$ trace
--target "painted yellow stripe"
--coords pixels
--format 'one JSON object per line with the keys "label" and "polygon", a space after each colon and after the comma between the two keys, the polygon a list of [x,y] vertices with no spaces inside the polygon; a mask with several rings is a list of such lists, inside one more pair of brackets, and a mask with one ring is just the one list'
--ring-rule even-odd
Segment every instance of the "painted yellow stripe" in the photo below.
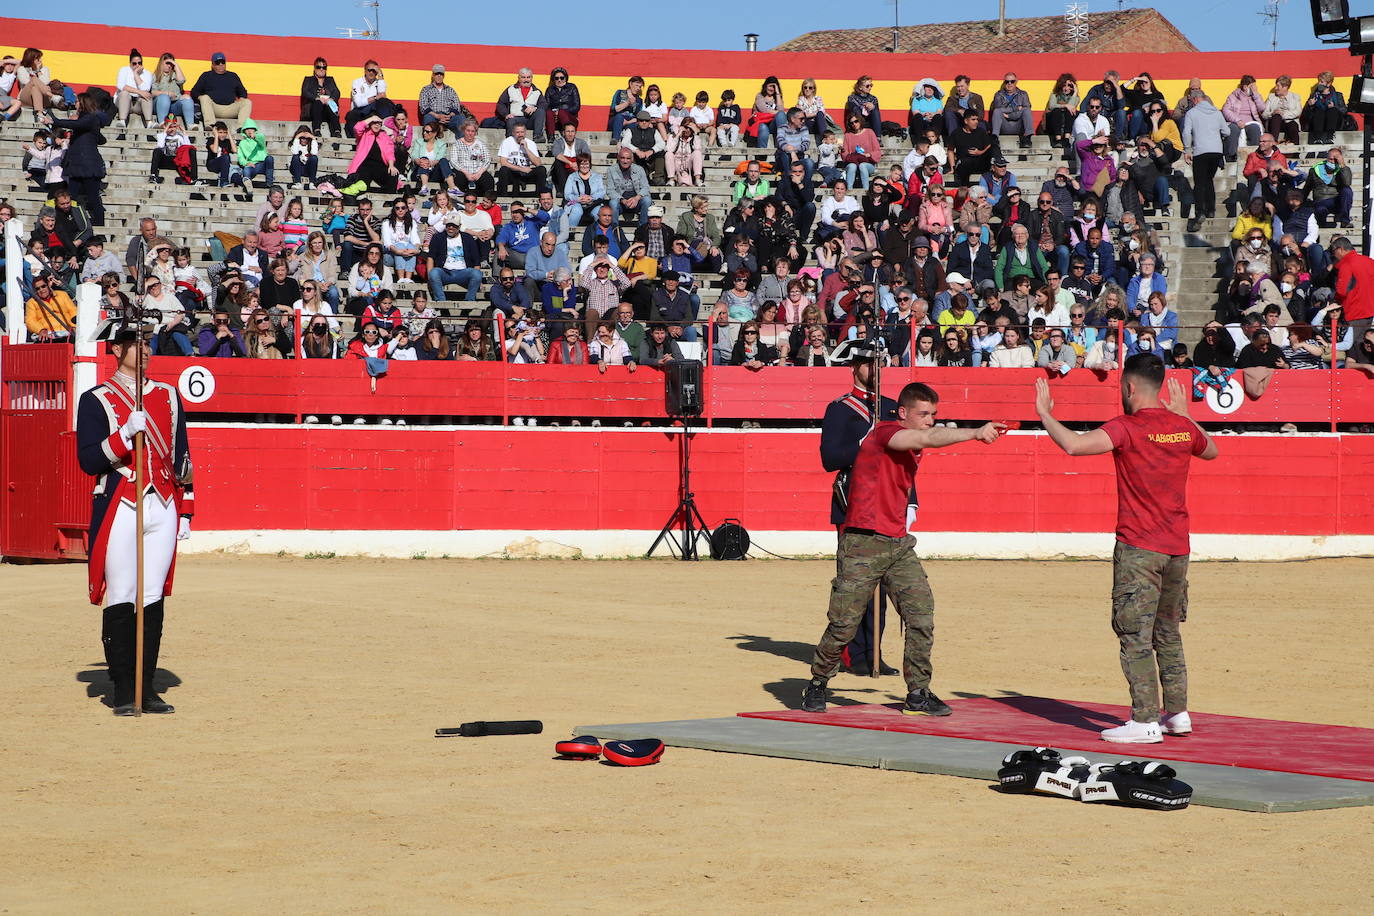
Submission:
{"label": "painted yellow stripe", "polygon": [[[119,69],[127,63],[126,55],[77,51],[47,50],[44,59],[54,77],[74,83],[112,86]],[[239,74],[251,94],[297,96],[302,78],[310,73],[311,59],[287,63],[231,62],[232,69]],[[660,76],[645,72],[646,82],[659,84],[667,102],[677,90],[683,92],[691,105],[697,91],[707,90],[714,108],[723,89],[735,89],[739,105],[748,112],[762,79]],[[452,67],[446,78],[467,104],[490,104],[513,82],[514,73],[467,72]],[[382,67],[391,97],[406,101],[414,100],[430,78],[429,70]],[[888,119],[904,123],[914,80],[907,82],[877,80],[874,89]],[[585,106],[607,106],[614,92],[626,85],[623,77],[574,75]],[[842,107],[854,84],[848,80],[817,80],[818,91],[832,112]],[[1028,92],[1036,110],[1041,111],[1053,87],[1053,80],[1021,80],[1020,87]],[[1204,80],[1203,87],[1218,107],[1239,82],[1237,78]],[[1187,89],[1187,79],[1161,79],[1156,83],[1171,108]],[[210,65],[207,59],[178,58],[190,84]],[[332,68],[332,74],[346,97],[353,79],[361,75],[361,67],[354,69]],[[1002,84],[996,80],[974,80],[971,87],[989,103]],[[1315,80],[1315,74],[1308,76],[1293,75],[1293,91],[1305,100]],[[795,102],[801,80],[782,80],[783,96],[789,105]],[[1098,80],[1085,75],[1080,77],[1080,95]],[[952,73],[939,79],[946,92],[952,90]],[[1260,79],[1261,92],[1267,93],[1272,84],[1272,77]],[[148,51],[146,59],[151,65],[160,52]],[[0,49],[6,53],[21,55],[23,48]],[[544,75],[536,74],[536,84],[543,88]]]}

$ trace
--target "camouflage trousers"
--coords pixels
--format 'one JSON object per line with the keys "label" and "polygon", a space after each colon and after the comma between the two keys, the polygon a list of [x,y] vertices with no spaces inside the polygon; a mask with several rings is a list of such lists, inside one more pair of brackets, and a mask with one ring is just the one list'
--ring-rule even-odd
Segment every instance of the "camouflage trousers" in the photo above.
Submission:
{"label": "camouflage trousers", "polygon": [[908,535],[900,538],[845,532],[840,537],[837,556],[839,573],[832,581],[827,626],[816,648],[811,668],[812,678],[828,680],[838,667],[842,650],[853,639],[877,583],[883,583],[906,627],[903,672],[909,691],[928,687],[931,677],[931,650],[933,642],[933,597],[927,577],[914,551],[915,539]]}
{"label": "camouflage trousers", "polygon": [[1121,666],[1131,692],[1133,720],[1143,722],[1156,722],[1159,718],[1162,685],[1164,709],[1172,713],[1187,710],[1187,672],[1180,627],[1187,616],[1187,574],[1189,559],[1187,555],[1173,556],[1127,545],[1118,541],[1113,556],[1112,626],[1119,639]]}

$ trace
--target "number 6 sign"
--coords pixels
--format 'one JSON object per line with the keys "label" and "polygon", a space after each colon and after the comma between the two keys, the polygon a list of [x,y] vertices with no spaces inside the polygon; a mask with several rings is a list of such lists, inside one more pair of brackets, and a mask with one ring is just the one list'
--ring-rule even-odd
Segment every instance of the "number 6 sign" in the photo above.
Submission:
{"label": "number 6 sign", "polygon": [[1231,378],[1222,389],[1208,387],[1205,392],[1205,403],[1214,413],[1223,415],[1232,413],[1239,409],[1244,400],[1244,392],[1241,382],[1235,378]]}
{"label": "number 6 sign", "polygon": [[179,376],[177,386],[181,397],[184,401],[195,404],[200,404],[206,402],[214,395],[216,386],[213,374],[205,367],[198,365],[193,365],[186,368]]}

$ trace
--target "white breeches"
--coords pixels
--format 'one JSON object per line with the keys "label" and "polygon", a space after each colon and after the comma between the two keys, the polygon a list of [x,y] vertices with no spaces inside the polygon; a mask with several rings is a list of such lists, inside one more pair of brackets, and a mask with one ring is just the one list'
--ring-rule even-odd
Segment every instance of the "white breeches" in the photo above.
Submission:
{"label": "white breeches", "polygon": [[[164,598],[164,587],[175,554],[179,520],[175,502],[164,504],[152,492],[144,499],[144,569],[143,598],[145,605]],[[136,589],[136,546],[135,542],[136,512],[134,505],[121,501],[114,510],[116,514],[108,538],[105,571],[106,592],[105,606],[134,602]]]}

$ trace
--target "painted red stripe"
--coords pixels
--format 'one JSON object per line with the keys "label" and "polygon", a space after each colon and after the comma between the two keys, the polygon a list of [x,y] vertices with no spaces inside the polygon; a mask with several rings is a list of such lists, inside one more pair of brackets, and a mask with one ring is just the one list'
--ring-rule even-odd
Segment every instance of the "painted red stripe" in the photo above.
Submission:
{"label": "painted red stripe", "polygon": [[1121,69],[1128,58],[1131,71],[1147,70],[1158,79],[1228,78],[1242,73],[1312,75],[1326,69],[1349,76],[1357,72],[1356,61],[1344,50],[1146,54],[963,54],[959,55],[760,52],[707,50],[550,48],[358,40],[296,36],[286,37],[180,31],[0,17],[0,27],[15,45],[123,54],[135,45],[152,57],[169,48],[180,56],[204,58],[220,50],[233,60],[307,63],[318,54],[347,66],[368,57],[422,67],[431,59],[457,62],[450,69],[474,72],[512,72],[523,62],[541,74],[560,64],[574,72],[624,75],[639,72],[699,77],[761,80],[770,73],[785,79],[853,79],[862,72],[881,80],[916,80],[926,72],[946,81],[959,71],[978,79],[995,79],[1013,67],[1023,79],[1053,79],[1066,70],[1078,73],[1086,84],[1107,68]]}

